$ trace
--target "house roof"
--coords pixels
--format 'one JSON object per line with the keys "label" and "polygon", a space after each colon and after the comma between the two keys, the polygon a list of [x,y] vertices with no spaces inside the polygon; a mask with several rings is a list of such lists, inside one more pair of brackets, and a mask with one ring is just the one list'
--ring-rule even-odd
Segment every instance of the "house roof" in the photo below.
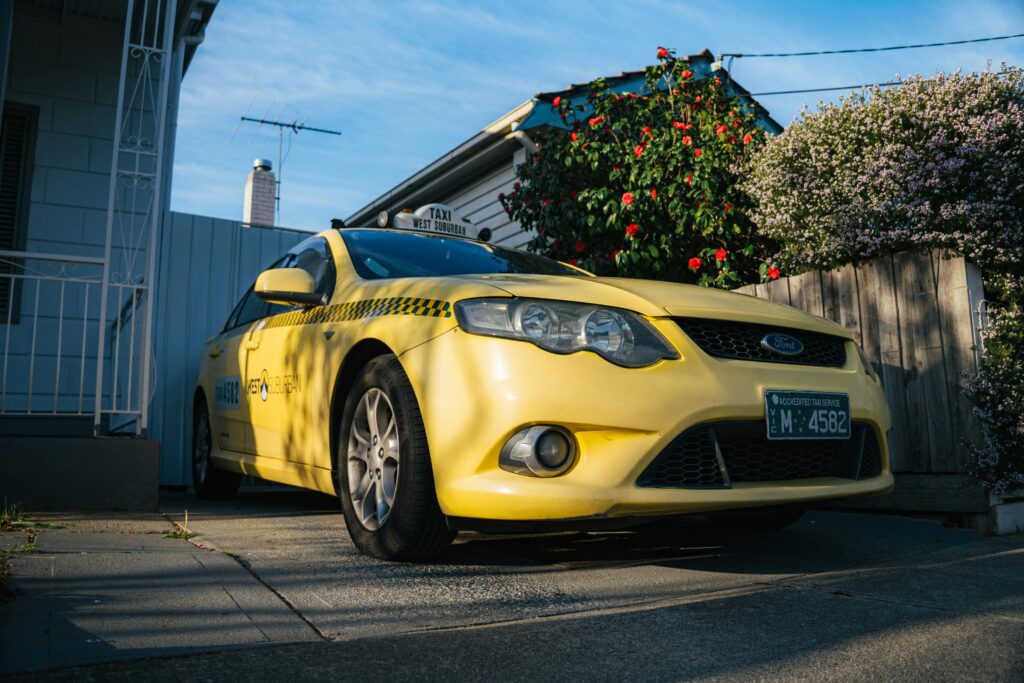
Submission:
{"label": "house roof", "polygon": [[[560,91],[540,92],[463,143],[376,198],[345,219],[350,226],[371,224],[381,210],[394,212],[406,207],[413,208],[451,193],[460,183],[496,163],[519,147],[534,144],[524,139],[526,131],[544,126],[565,127],[552,106],[535,106],[539,103],[549,103],[557,96],[584,101],[589,91],[589,83],[576,83]],[[623,72],[605,79],[612,91],[642,91],[645,87],[645,70]],[[706,49],[699,53],[682,58],[698,76],[705,77],[712,74],[711,64],[716,60],[711,52]],[[751,102],[762,125],[773,133],[780,133],[784,128],[773,119],[765,108],[751,98]],[[722,70],[718,72],[737,96],[750,98],[750,93]]]}
{"label": "house roof", "polygon": [[[753,99],[750,92],[732,78],[727,70],[713,71],[712,66],[716,58],[707,48],[699,53],[679,58],[680,60],[689,64],[698,77],[708,77],[714,74],[723,78],[734,95],[743,98],[748,98],[762,125],[773,133],[778,134],[783,130],[783,126],[773,119],[767,110],[760,103]],[[603,78],[612,92],[644,92],[646,88],[646,70],[634,70],[621,72],[617,75]],[[574,83],[561,90],[537,93],[534,100],[549,103],[556,97],[567,98],[583,100],[590,91],[590,83]],[[521,128],[525,130],[545,125],[564,127],[554,110],[547,107],[537,108],[533,115],[522,124]]]}

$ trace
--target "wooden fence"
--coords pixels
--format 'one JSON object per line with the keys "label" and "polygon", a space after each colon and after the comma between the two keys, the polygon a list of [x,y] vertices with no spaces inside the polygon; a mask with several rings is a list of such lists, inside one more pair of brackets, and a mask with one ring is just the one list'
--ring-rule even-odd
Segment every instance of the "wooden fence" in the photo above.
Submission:
{"label": "wooden fence", "polygon": [[[964,373],[976,370],[979,350],[978,312],[984,296],[980,271],[960,257],[935,250],[929,253],[907,252],[829,271],[813,271],[767,283],[742,287],[739,292],[794,306],[841,324],[855,335],[880,375],[891,408],[893,420],[893,471],[898,474],[897,499],[902,488],[905,494],[895,507],[971,511],[983,506],[981,490],[965,474],[970,467],[963,441],[980,437],[980,425],[962,391]],[[926,475],[959,475],[939,481]]]}

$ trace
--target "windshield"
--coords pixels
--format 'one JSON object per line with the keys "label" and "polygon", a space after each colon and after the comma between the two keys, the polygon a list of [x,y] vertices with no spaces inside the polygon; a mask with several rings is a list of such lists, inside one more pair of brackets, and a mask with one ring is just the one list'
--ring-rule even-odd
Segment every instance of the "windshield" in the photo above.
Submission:
{"label": "windshield", "polygon": [[580,272],[548,258],[478,242],[407,232],[368,229],[364,230],[346,230],[341,232],[357,272],[362,278],[367,279],[510,273],[580,276]]}

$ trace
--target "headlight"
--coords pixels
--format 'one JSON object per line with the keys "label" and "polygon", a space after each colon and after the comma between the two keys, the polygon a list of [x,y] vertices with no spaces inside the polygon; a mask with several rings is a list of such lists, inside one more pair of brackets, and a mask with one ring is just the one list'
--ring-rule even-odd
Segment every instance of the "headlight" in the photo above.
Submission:
{"label": "headlight", "polygon": [[461,327],[470,333],[527,341],[553,353],[569,354],[581,351],[591,351],[616,364],[627,367],[643,367],[664,359],[678,359],[678,354],[652,325],[637,314],[620,309],[568,302],[532,299],[491,298],[460,301],[455,304],[456,317]]}
{"label": "headlight", "polygon": [[877,382],[881,381],[866,353],[862,347],[859,344],[853,343],[857,349],[861,364],[866,374]]}

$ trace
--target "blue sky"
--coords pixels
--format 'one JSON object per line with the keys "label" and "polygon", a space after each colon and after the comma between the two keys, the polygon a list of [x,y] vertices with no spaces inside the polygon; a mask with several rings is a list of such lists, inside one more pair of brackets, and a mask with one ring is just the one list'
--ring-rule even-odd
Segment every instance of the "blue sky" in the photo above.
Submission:
{"label": "blue sky", "polygon": [[[302,133],[295,137],[283,171],[282,225],[315,230],[328,227],[330,218],[347,216],[541,90],[546,91],[652,64],[658,44],[688,55],[708,47],[713,53],[800,51],[943,41],[1024,32],[1024,4],[1021,0],[886,2],[672,2],[667,0],[466,2],[442,1],[315,2],[258,0],[221,0],[182,88],[171,208],[180,211],[240,220],[245,177],[255,156],[277,160],[277,134],[238,121],[245,113],[343,130],[341,137]],[[735,60],[733,77],[754,93],[886,81],[900,74],[983,69],[988,62],[1024,65],[1024,38],[972,45],[845,56]],[[770,96],[760,100],[780,123],[789,124],[806,102],[815,109],[818,95]],[[824,93],[820,97],[834,99],[843,93]]]}

